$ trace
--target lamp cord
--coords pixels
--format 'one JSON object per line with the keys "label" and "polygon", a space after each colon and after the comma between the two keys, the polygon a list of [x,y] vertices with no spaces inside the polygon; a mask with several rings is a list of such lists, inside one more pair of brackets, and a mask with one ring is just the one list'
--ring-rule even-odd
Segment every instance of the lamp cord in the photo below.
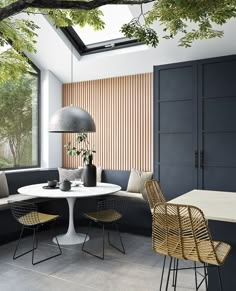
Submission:
{"label": "lamp cord", "polygon": [[71,43],[71,83],[73,83],[73,46]]}

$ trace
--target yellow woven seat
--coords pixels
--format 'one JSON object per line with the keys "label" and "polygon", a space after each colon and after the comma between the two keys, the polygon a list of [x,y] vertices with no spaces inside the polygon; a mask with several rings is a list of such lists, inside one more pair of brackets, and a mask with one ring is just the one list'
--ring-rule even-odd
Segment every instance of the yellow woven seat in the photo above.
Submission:
{"label": "yellow woven seat", "polygon": [[26,225],[31,226],[39,224],[43,224],[44,223],[49,222],[58,218],[60,216],[58,215],[54,215],[37,212],[33,211],[33,212],[28,213],[18,218],[18,221],[22,224]]}
{"label": "yellow woven seat", "polygon": [[184,244],[186,245],[185,252],[185,258],[183,258],[181,246],[181,241],[177,240],[177,239],[174,235],[171,239],[169,236],[169,242],[168,240],[169,248],[169,253],[165,250],[167,250],[167,240],[158,243],[158,247],[153,246],[153,249],[157,252],[163,255],[167,255],[181,259],[189,260],[216,265],[222,265],[227,257],[228,254],[231,248],[232,247],[228,244],[223,242],[216,241],[212,241],[213,243],[213,248],[214,246],[213,252],[215,251],[218,260],[215,259],[215,257],[212,252],[207,251],[209,242],[199,242],[198,247],[199,248],[202,255],[199,259],[197,255],[197,250],[194,246],[190,245],[191,246],[187,247],[189,240],[184,238],[183,239]]}
{"label": "yellow woven seat", "polygon": [[84,215],[88,218],[95,221],[108,222],[114,222],[122,218],[122,215],[118,212],[116,210],[110,209],[106,209],[108,210],[103,210],[95,212],[85,213]]}
{"label": "yellow woven seat", "polygon": [[[218,266],[222,265],[225,261],[230,251],[231,247],[229,244],[219,241],[213,241],[209,231],[207,222],[201,210],[194,206],[173,204],[169,203],[160,203],[155,205],[153,212],[152,241],[153,250],[158,253],[179,259],[190,260],[196,262],[204,263],[205,279],[207,275],[206,270],[206,264]],[[219,269],[218,268],[220,282],[220,286],[222,289],[222,286]],[[175,275],[175,286],[176,288],[177,275]],[[171,269],[172,258],[170,262],[169,273]],[[175,271],[178,271],[178,259],[177,262],[177,267]],[[169,279],[168,278],[167,285],[168,286]],[[196,271],[196,264],[195,266],[195,273]]]}

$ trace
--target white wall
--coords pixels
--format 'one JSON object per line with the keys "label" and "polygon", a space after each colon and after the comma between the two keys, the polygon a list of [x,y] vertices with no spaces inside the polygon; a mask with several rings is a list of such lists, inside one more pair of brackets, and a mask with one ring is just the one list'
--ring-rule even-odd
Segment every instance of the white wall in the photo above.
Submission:
{"label": "white wall", "polygon": [[62,135],[59,133],[48,133],[48,126],[50,118],[55,111],[62,107],[62,83],[57,79],[53,73],[47,70],[43,70],[45,71],[41,71],[41,167],[46,168],[52,168],[61,167],[62,163]]}
{"label": "white wall", "polygon": [[[74,62],[73,78],[74,82],[79,81],[105,78],[149,72],[153,72],[153,66],[163,64],[193,60],[227,55],[236,54],[236,40],[234,36],[236,24],[236,20],[234,19],[219,28],[225,31],[224,37],[215,39],[198,41],[193,44],[191,48],[186,48],[178,47],[178,43],[177,39],[171,40],[160,39],[160,45],[156,48],[151,48],[143,45],[124,49],[120,49],[108,52],[93,54],[79,57],[75,53]],[[61,31],[57,30],[48,22],[46,18],[40,15],[30,17],[40,26],[37,50],[37,54],[30,55],[33,61],[42,69],[52,71],[62,83],[71,83],[71,49],[70,44]]]}

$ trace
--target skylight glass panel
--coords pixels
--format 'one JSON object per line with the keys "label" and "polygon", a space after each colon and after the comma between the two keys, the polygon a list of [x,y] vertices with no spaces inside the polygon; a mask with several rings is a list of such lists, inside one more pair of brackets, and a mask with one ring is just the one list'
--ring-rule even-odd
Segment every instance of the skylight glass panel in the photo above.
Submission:
{"label": "skylight glass panel", "polygon": [[129,9],[127,5],[108,5],[100,8],[105,16],[101,17],[106,24],[104,30],[94,31],[92,27],[86,26],[82,28],[79,26],[73,26],[73,28],[78,35],[86,46],[96,43],[122,38],[124,37],[120,30],[123,24],[130,22],[133,18],[133,16]]}

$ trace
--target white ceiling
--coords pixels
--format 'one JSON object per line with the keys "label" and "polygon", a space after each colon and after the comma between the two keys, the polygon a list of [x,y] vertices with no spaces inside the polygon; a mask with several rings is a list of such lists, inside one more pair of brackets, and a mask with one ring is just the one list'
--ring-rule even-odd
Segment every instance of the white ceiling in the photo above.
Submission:
{"label": "white ceiling", "polygon": [[[225,36],[220,39],[204,40],[195,42],[191,48],[184,48],[178,47],[177,40],[162,40],[159,46],[154,49],[143,45],[101,53],[93,54],[80,57],[76,51],[73,63],[73,82],[87,80],[98,79],[126,75],[138,74],[153,71],[153,66],[168,63],[178,62],[234,54],[236,53],[236,40],[234,36],[236,23],[236,20],[231,20],[224,26]],[[51,25],[49,21],[42,15],[33,15],[29,16],[40,26],[39,35],[37,46],[37,53],[29,56],[40,69],[49,70],[63,83],[71,83],[71,45],[62,32]],[[132,13],[137,13],[138,9],[131,8]]]}

